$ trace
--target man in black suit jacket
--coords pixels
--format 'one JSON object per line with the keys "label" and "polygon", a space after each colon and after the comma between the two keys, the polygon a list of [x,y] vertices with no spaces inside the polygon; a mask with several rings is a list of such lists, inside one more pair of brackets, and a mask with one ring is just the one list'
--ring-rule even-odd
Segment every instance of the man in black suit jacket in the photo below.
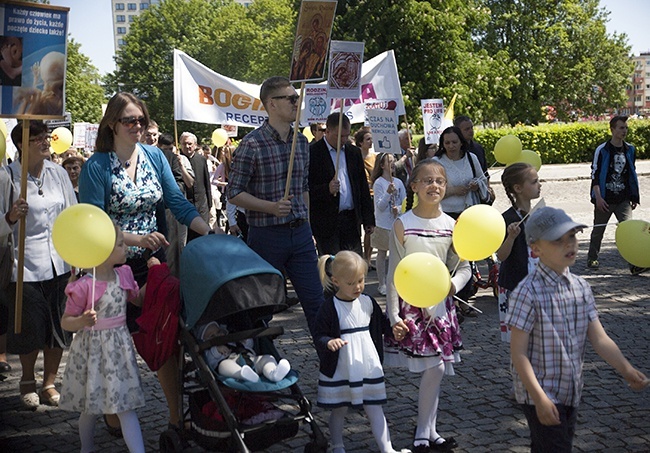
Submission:
{"label": "man in black suit jacket", "polygon": [[315,238],[319,254],[335,254],[341,250],[353,250],[362,255],[360,225],[364,226],[365,234],[372,234],[375,225],[374,208],[367,182],[361,150],[348,142],[350,131],[350,119],[343,115],[341,130],[341,142],[342,146],[339,158],[338,178],[336,178],[336,152],[339,124],[339,113],[333,113],[327,117],[325,134],[322,139],[310,145],[309,181],[310,219],[313,234]]}

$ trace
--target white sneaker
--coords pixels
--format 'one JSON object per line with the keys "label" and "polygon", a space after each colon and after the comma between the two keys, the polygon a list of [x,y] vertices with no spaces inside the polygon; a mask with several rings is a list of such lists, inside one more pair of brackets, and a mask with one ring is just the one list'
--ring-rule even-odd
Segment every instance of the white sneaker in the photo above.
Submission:
{"label": "white sneaker", "polygon": [[386,294],[386,285],[382,285],[378,287],[378,293],[383,296],[387,295]]}

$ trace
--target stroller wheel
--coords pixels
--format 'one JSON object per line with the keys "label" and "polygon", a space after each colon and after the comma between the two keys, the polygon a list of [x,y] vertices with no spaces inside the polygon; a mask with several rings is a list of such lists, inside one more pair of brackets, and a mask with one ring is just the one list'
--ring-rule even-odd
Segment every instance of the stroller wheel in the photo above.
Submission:
{"label": "stroller wheel", "polygon": [[180,436],[177,431],[172,429],[168,429],[161,434],[159,440],[159,449],[161,453],[177,453],[183,451],[183,444]]}

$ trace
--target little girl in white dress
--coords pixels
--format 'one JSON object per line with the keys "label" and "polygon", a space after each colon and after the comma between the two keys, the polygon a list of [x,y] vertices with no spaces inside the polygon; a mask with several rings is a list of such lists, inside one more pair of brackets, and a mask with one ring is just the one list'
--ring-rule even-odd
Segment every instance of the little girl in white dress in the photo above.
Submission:
{"label": "little girl in white dress", "polygon": [[374,299],[363,293],[368,263],[359,255],[351,251],[340,251],[334,256],[324,256],[319,259],[319,270],[324,287],[328,290],[336,290],[335,296],[328,296],[318,312],[314,341],[320,361],[320,372],[318,386],[318,405],[332,410],[329,421],[332,453],[345,453],[343,442],[343,426],[348,407],[363,408],[370,422],[372,431],[381,453],[398,453],[393,449],[382,405],[386,403],[386,393],[382,366],[383,350],[382,336],[384,321],[382,310]]}
{"label": "little girl in white dress", "polygon": [[135,409],[145,405],[145,401],[133,343],[126,324],[126,308],[128,301],[140,306],[144,290],[139,289],[130,268],[125,265],[113,268],[126,262],[126,250],[123,233],[116,227],[116,243],[111,254],[105,262],[95,268],[94,297],[93,301],[93,278],[88,274],[78,280],[70,282],[66,288],[67,300],[65,312],[61,320],[62,329],[76,333],[70,348],[62,384],[60,403],[61,409],[80,412],[79,427],[82,453],[94,452],[94,427],[97,418],[103,414],[118,414],[124,439],[130,452],[145,452],[140,426]]}

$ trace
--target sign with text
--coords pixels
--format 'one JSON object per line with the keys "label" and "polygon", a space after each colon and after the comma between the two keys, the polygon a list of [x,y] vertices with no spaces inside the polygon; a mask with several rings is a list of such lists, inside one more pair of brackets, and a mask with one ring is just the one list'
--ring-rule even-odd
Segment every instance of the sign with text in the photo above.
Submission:
{"label": "sign with text", "polygon": [[304,104],[304,108],[301,114],[302,119],[301,123],[305,122],[309,124],[314,123],[324,123],[326,120],[330,112],[330,105],[328,95],[328,90],[326,85],[318,84],[305,84]]}
{"label": "sign with text", "polygon": [[396,110],[398,103],[398,99],[383,100],[377,99],[367,100],[364,103],[365,110],[364,111],[364,125],[369,127],[368,116],[368,111],[373,109],[386,110]]}
{"label": "sign with text", "polygon": [[425,144],[438,144],[442,131],[444,112],[444,105],[442,99],[427,99],[425,100],[421,100],[421,104],[425,137]]}
{"label": "sign with text", "polygon": [[5,117],[60,118],[65,113],[65,85],[68,18],[68,8],[32,3],[3,1],[0,5],[0,48],[2,55],[0,62],[0,115]]}
{"label": "sign with text", "polygon": [[398,120],[395,110],[368,109],[367,112],[368,125],[372,131],[373,144],[375,152],[380,153],[387,153],[400,154],[400,147],[398,135]]}

